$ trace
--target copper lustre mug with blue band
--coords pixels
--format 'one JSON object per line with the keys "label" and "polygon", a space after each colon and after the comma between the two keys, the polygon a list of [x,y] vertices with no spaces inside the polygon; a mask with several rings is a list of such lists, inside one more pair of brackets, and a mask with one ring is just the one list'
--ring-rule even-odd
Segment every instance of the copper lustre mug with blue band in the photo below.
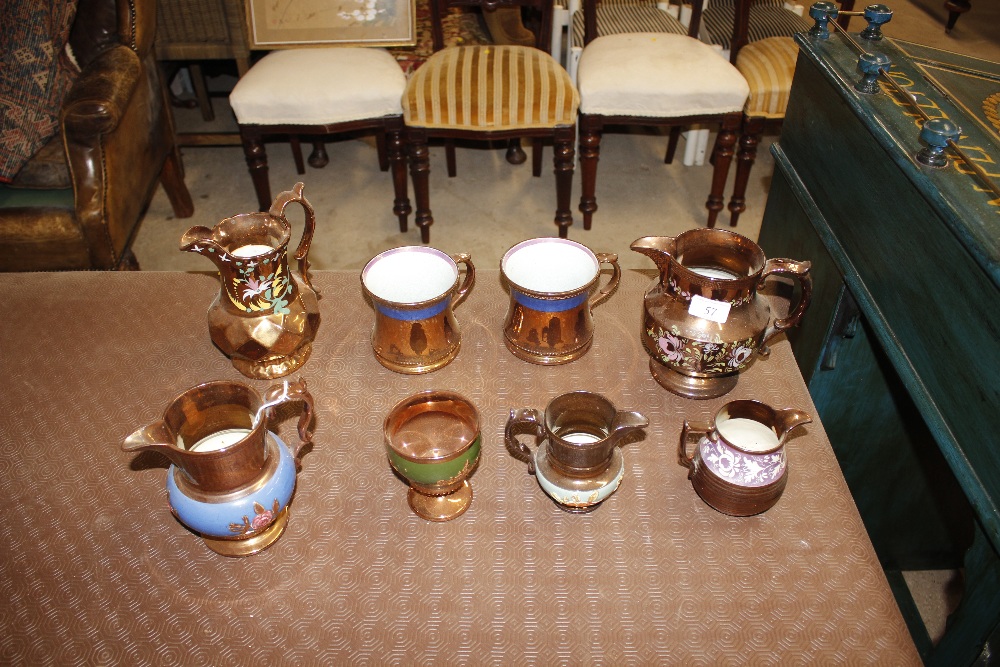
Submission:
{"label": "copper lustre mug with blue band", "polygon": [[[567,239],[553,238],[535,238],[516,244],[506,252],[501,262],[501,273],[510,289],[510,301],[504,327],[504,340],[507,347],[517,358],[537,364],[552,365],[567,363],[583,356],[591,347],[594,333],[593,308],[610,297],[622,277],[616,254],[610,253],[595,253],[585,246]],[[611,265],[613,272],[605,287],[595,292],[600,276],[601,263]]]}
{"label": "copper lustre mug with blue band", "polygon": [[[375,321],[371,342],[376,359],[388,369],[405,374],[419,374],[434,371],[448,364],[459,353],[461,337],[454,311],[467,297],[475,283],[475,268],[468,253],[449,255],[437,249],[423,246],[405,246],[385,251],[371,259],[362,271],[361,278],[363,289],[370,298],[375,311]],[[459,263],[465,266],[465,278],[460,281]]]}

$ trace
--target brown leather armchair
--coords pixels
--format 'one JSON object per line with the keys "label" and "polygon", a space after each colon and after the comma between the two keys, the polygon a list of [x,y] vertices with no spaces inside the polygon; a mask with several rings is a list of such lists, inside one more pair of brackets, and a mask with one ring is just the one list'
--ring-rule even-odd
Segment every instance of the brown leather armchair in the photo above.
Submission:
{"label": "brown leather armchair", "polygon": [[0,271],[70,270],[81,269],[138,269],[138,264],[130,246],[158,182],[162,183],[177,217],[190,217],[193,213],[192,199],[184,183],[182,163],[153,52],[156,22],[156,0],[80,0],[69,41],[82,72],[65,99],[60,116],[61,133],[23,168],[12,184],[0,187]]}

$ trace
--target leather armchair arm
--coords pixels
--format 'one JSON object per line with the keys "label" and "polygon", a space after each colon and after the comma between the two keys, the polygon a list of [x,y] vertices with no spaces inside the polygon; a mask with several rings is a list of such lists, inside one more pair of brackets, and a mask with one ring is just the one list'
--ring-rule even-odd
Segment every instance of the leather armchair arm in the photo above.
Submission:
{"label": "leather armchair arm", "polygon": [[136,53],[123,44],[103,53],[88,67],[84,70],[64,100],[62,114],[63,126],[67,135],[84,144],[92,143],[94,136],[110,133],[117,127],[123,116],[142,73],[142,65]]}

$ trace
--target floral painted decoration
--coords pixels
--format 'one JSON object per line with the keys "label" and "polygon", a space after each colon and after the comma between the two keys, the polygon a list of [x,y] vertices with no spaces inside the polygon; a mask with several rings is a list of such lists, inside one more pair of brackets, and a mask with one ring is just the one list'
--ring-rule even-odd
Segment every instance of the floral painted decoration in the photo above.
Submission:
{"label": "floral painted decoration", "polygon": [[266,528],[272,524],[280,511],[280,505],[279,500],[275,498],[271,509],[267,509],[258,503],[254,502],[254,509],[255,515],[252,519],[244,515],[242,523],[230,523],[229,530],[235,535],[247,535],[258,532]]}
{"label": "floral painted decoration", "polygon": [[655,342],[654,356],[665,365],[693,372],[712,373],[723,373],[740,372],[748,366],[752,360],[757,344],[753,337],[724,343],[717,335],[715,341],[702,342],[689,339],[680,335],[677,325],[672,325],[669,331],[657,326],[647,327],[645,332],[649,339]]}

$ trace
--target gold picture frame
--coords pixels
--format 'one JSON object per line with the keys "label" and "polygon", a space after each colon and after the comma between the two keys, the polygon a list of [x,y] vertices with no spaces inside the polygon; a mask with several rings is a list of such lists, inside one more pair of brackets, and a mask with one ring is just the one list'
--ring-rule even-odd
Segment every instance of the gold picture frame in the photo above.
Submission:
{"label": "gold picture frame", "polygon": [[413,46],[416,42],[415,0],[246,0],[249,40],[251,49],[273,49],[328,45],[353,46]]}

